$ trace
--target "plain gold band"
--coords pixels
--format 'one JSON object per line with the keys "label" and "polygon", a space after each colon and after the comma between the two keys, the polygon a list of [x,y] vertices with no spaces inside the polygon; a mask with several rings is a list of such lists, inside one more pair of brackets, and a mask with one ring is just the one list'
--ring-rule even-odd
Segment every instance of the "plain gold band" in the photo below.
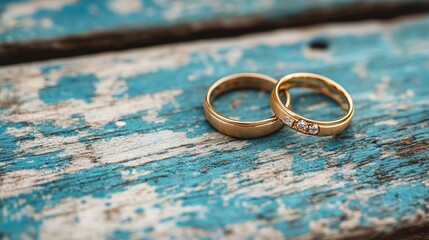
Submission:
{"label": "plain gold band", "polygon": [[[225,77],[219,80],[209,88],[204,99],[204,111],[206,118],[213,127],[223,134],[238,138],[242,138],[246,139],[262,137],[273,133],[281,129],[284,125],[275,115],[269,118],[257,121],[238,121],[223,116],[216,112],[211,103],[218,96],[224,93],[235,89],[248,88],[256,88],[268,91],[269,93],[273,89],[277,82],[277,80],[265,75],[253,73],[239,73],[241,74],[236,74]],[[290,95],[285,91],[286,98],[285,105],[289,107],[290,101]]]}
{"label": "plain gold band", "polygon": [[[322,136],[326,136],[335,135],[343,131],[349,124],[354,113],[353,101],[347,91],[337,83],[330,79],[317,74],[307,73],[295,73],[283,77],[276,85],[271,94],[270,101],[274,114],[286,124],[286,125],[299,132],[311,135]],[[339,103],[346,112],[345,116],[340,119],[333,121],[318,121],[306,118],[292,111],[289,106],[285,106],[281,101],[279,94],[282,91],[287,91],[291,88],[304,88],[326,95]]]}

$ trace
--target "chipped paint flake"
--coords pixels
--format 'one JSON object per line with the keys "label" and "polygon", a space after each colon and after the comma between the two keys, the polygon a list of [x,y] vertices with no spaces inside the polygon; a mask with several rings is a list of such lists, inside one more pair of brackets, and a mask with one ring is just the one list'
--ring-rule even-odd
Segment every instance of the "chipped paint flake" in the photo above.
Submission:
{"label": "chipped paint flake", "polygon": [[383,121],[382,121],[375,123],[375,126],[387,125],[390,126],[395,126],[399,123],[398,122],[392,119],[387,120]]}
{"label": "chipped paint flake", "polygon": [[116,121],[115,124],[117,127],[124,127],[126,124],[126,122],[122,121]]}

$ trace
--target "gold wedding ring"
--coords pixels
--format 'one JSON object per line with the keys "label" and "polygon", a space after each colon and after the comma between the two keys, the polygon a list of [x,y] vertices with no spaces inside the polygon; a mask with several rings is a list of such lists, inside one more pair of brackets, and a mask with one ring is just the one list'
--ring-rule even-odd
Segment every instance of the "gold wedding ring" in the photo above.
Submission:
{"label": "gold wedding ring", "polygon": [[[240,74],[236,74],[225,77],[219,80],[209,88],[204,99],[204,110],[206,118],[212,126],[220,132],[233,137],[240,138],[257,138],[271,134],[279,130],[284,124],[275,116],[265,119],[257,121],[247,121],[249,122],[234,120],[221,115],[213,108],[212,103],[218,96],[224,93],[235,89],[250,88],[256,88],[268,91],[269,92],[273,89],[277,82],[278,81],[265,75],[253,73],[242,73]],[[289,107],[290,101],[289,93],[285,92],[286,98],[285,104],[281,103],[281,105]]]}
{"label": "gold wedding ring", "polygon": [[[277,83],[271,94],[270,101],[274,114],[288,126],[293,129],[299,132],[311,135],[322,136],[326,136],[338,134],[348,126],[352,118],[354,112],[354,108],[352,100],[350,96],[345,89],[331,79],[316,74],[306,73],[294,73],[284,77],[279,81]],[[306,118],[292,111],[289,106],[282,104],[279,93],[283,91],[287,91],[292,88],[305,88],[325,95],[336,101],[346,111],[345,116],[340,119],[333,121],[318,121]]]}

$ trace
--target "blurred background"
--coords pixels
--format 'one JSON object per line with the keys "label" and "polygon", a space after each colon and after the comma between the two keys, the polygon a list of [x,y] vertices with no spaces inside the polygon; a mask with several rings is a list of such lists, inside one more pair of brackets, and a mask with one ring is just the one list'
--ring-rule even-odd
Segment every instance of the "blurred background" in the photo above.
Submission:
{"label": "blurred background", "polygon": [[[263,1],[243,0],[225,1],[221,0],[196,2],[191,0],[170,1],[166,0],[95,0],[91,1],[77,0],[52,1],[46,0],[5,0],[0,3],[1,18],[0,25],[0,64],[4,65],[108,51],[150,46],[211,38],[233,37],[248,33],[261,32],[284,28],[295,28],[329,22],[351,22],[375,19],[386,19],[428,12],[429,8],[428,0],[317,0],[313,1],[277,0]],[[324,48],[326,44],[322,42],[314,42],[313,47]]]}

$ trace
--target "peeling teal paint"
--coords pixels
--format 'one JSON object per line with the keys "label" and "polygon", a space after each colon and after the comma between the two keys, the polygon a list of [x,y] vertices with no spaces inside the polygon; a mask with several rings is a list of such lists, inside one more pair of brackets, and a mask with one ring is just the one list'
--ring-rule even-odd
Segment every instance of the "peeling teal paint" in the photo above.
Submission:
{"label": "peeling teal paint", "polygon": [[[54,104],[64,100],[73,99],[81,99],[88,103],[90,103],[95,92],[95,88],[94,84],[98,81],[97,77],[93,74],[84,74],[77,76],[63,76],[59,79],[57,84],[54,86],[48,86],[40,90],[39,94],[41,100],[48,104]],[[79,91],[75,91],[75,87],[79,87]]]}
{"label": "peeling teal paint", "polygon": [[136,208],[134,212],[137,214],[143,214],[144,213],[144,209],[142,208],[137,208],[137,210]]}
{"label": "peeling teal paint", "polygon": [[116,239],[122,239],[124,240],[131,239],[131,232],[129,231],[121,230],[118,230],[114,231],[112,235],[109,239],[115,240]]}
{"label": "peeling teal paint", "polygon": [[0,121],[0,149],[1,153],[0,158],[1,162],[7,161],[7,159],[12,157],[14,155],[13,153],[14,151],[19,149],[19,147],[16,143],[16,142],[18,138],[16,137],[12,134],[6,132],[8,128],[12,127],[7,123],[3,122]]}

